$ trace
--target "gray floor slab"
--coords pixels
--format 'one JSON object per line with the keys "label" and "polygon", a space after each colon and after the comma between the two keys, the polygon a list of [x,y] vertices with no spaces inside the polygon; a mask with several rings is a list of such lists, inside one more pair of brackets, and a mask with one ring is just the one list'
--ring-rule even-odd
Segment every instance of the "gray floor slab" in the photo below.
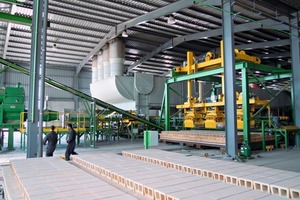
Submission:
{"label": "gray floor slab", "polygon": [[[300,151],[296,149],[291,149],[287,151],[285,150],[278,150],[271,152],[263,152],[259,153],[259,158],[254,155],[255,159],[247,160],[246,163],[238,163],[240,165],[246,164],[249,165],[264,166],[269,168],[282,170],[289,171],[300,172],[299,164],[300,162]],[[210,149],[194,149],[178,145],[169,145],[162,144],[156,149],[161,149],[182,154],[182,156],[194,157],[190,165],[194,165],[195,160],[215,159],[216,161],[223,160],[227,161],[231,163],[232,161],[228,161],[218,150]],[[127,150],[144,149],[143,145],[143,141],[134,141],[136,142],[121,143],[123,142],[117,143],[104,144],[96,149],[85,149],[80,147],[76,147],[76,151],[81,155],[92,155],[96,157],[105,152],[121,153],[123,150]],[[25,159],[26,155],[25,151],[18,150],[5,153],[0,155],[0,165],[5,165],[11,160],[20,160]],[[65,143],[57,147],[59,148],[55,151],[54,156],[57,157],[64,155],[65,147]],[[89,182],[90,181],[81,176],[83,180],[72,180],[81,184]],[[275,198],[273,199],[281,199],[280,197],[272,195],[274,196],[263,197],[269,199]],[[285,178],[289,176],[288,174],[284,175],[279,173],[275,176]],[[227,168],[223,170],[233,170],[233,166],[235,166],[236,162],[232,162],[235,164],[233,165],[227,165],[231,167],[230,169]],[[203,154],[207,152],[209,153],[209,158],[204,158]],[[218,162],[211,162],[217,170]],[[61,164],[55,167],[62,170],[64,170]],[[24,171],[29,171],[30,167],[28,168],[23,168]],[[235,170],[244,168],[238,166]],[[35,163],[35,161],[30,161],[31,163]],[[140,169],[136,168],[137,172]],[[243,197],[247,200],[246,196]],[[255,198],[258,198],[258,194]],[[28,159],[31,160],[36,160],[34,159]],[[289,175],[292,177],[294,175]],[[208,197],[204,199],[209,199]],[[45,168],[46,166],[42,166]]]}

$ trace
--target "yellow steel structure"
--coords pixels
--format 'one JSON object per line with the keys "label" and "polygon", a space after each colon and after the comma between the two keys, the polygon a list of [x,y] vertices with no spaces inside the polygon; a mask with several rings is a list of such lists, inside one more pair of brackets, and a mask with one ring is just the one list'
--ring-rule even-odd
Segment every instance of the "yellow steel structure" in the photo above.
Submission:
{"label": "yellow steel structure", "polygon": [[[58,120],[55,120],[50,122],[49,121],[47,126],[43,127],[43,133],[48,133],[52,130],[50,130],[50,126],[53,125],[56,127],[55,131],[59,133],[68,133],[67,124],[68,123],[75,123],[74,128],[78,133],[87,131],[86,130],[87,124],[85,117],[86,119],[86,113],[84,112],[69,112],[67,113],[63,112],[59,112],[59,116],[73,115],[72,116],[74,117],[72,119],[64,120],[62,125],[62,121]],[[22,133],[26,133],[26,118],[27,112],[22,112],[20,115],[20,132]],[[50,112],[46,112],[43,114],[55,114],[51,112]]]}
{"label": "yellow steel structure", "polygon": [[[201,100],[203,99],[199,97],[200,101],[197,101],[198,98],[192,97],[192,80],[187,80],[187,101],[183,104],[175,106],[178,109],[184,109],[184,127],[189,128],[201,127],[210,128],[223,128],[225,123],[224,104],[224,78],[223,74],[220,74],[222,81],[222,94],[217,98],[212,99],[212,102],[206,102]],[[187,62],[185,66],[180,66],[175,69],[175,72],[180,73],[192,74],[201,71],[217,68],[224,66],[223,61],[224,56],[223,51],[223,44],[221,40],[220,47],[221,56],[217,57],[211,52],[206,53],[205,61],[200,63],[195,63],[195,58],[193,52],[187,51]],[[247,55],[244,51],[240,51],[235,48],[235,59],[240,60],[252,62],[258,64],[261,62],[259,58],[253,56]],[[242,95],[237,94],[237,129],[243,129],[243,122],[242,99]],[[254,111],[256,106],[262,106],[266,104],[270,100],[262,101],[257,97],[252,97],[249,99],[250,113],[250,118]],[[254,127],[254,122],[253,119],[250,123],[250,127]],[[269,106],[266,107],[270,110]]]}

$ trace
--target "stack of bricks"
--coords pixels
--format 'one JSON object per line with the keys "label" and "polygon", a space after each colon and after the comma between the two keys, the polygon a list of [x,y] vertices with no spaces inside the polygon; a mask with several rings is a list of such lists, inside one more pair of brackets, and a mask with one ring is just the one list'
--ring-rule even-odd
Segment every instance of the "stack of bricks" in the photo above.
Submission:
{"label": "stack of bricks", "polygon": [[138,199],[112,186],[106,182],[99,179],[69,163],[58,158],[34,158],[36,159],[16,160],[11,161],[10,167],[17,180],[23,199],[29,200],[52,199],[111,199],[109,200],[128,199],[132,200]]}
{"label": "stack of bricks", "polygon": [[124,156],[166,167],[171,168],[188,173],[208,178],[210,178],[224,182],[256,190],[259,190],[268,193],[281,196],[287,198],[300,199],[300,173],[284,171],[265,167],[248,165],[241,163],[231,162],[220,160],[191,156],[188,157],[182,154],[152,149],[146,150],[124,151],[122,153]]}
{"label": "stack of bricks", "polygon": [[[74,163],[81,166],[106,178],[117,183],[126,188],[145,196],[147,199],[162,200],[174,200],[183,199],[187,200],[200,199],[258,199],[262,198],[279,199],[286,199],[260,191],[249,189],[251,188],[241,187],[237,185],[229,184],[223,181],[215,180],[211,178],[199,176],[195,176],[188,165],[169,165],[162,159],[156,160],[154,164],[148,163],[141,160],[136,160],[131,158],[110,153],[102,153],[104,154],[86,155],[82,155],[71,157]],[[180,171],[171,168],[170,166],[180,166]],[[139,159],[144,157],[136,155]],[[185,170],[190,172],[189,174],[184,172]]]}
{"label": "stack of bricks", "polygon": [[[188,144],[206,144],[210,146],[224,146],[226,142],[225,133],[224,131],[202,130],[190,130],[186,131],[163,131],[160,135],[160,140],[168,142],[175,142],[179,143],[184,142]],[[252,132],[251,135],[251,140],[253,143],[256,142],[261,142],[262,138],[261,133]],[[242,144],[243,138],[243,134],[242,132],[238,132],[238,144]],[[274,140],[274,137],[268,137],[270,136],[266,137],[266,141],[269,141]]]}

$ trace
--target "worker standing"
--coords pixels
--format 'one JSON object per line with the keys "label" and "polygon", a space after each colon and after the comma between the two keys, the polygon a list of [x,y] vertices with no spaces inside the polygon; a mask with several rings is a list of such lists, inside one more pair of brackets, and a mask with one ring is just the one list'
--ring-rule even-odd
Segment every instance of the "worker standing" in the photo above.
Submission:
{"label": "worker standing", "polygon": [[67,146],[65,154],[65,160],[68,161],[70,160],[70,156],[71,154],[76,155],[77,153],[73,150],[75,150],[76,138],[76,132],[73,128],[71,123],[69,123],[68,125],[67,123],[68,132],[67,139],[66,137]]}
{"label": "worker standing", "polygon": [[44,145],[46,145],[48,141],[48,144],[46,152],[46,157],[53,157],[53,152],[55,151],[57,142],[58,140],[58,136],[56,132],[53,130],[55,130],[55,126],[53,125],[50,127],[51,131],[45,136],[43,141]]}

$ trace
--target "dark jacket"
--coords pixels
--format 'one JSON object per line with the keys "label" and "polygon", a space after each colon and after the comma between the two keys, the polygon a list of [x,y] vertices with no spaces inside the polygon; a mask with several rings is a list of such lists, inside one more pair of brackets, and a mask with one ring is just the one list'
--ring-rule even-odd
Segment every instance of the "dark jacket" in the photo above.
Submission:
{"label": "dark jacket", "polygon": [[52,131],[48,133],[45,137],[43,141],[44,145],[46,145],[48,141],[48,144],[46,152],[46,156],[53,156],[53,152],[55,151],[57,142],[58,140],[58,136],[56,132],[54,131]]}
{"label": "dark jacket", "polygon": [[72,128],[71,128],[68,133],[67,138],[67,143],[70,144],[75,144],[76,136],[76,131]]}

